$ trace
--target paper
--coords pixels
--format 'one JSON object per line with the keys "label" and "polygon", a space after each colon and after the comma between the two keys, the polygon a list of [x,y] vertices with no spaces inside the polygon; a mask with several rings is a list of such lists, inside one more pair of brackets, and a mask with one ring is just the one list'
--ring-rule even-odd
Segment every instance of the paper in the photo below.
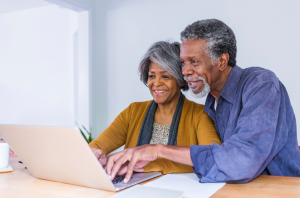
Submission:
{"label": "paper", "polygon": [[186,198],[206,198],[210,197],[217,191],[225,185],[225,183],[199,183],[199,178],[193,173],[187,173],[185,174],[168,174],[148,183],[145,184],[145,186],[174,190],[183,191],[183,197]]}
{"label": "paper", "polygon": [[137,185],[135,186],[130,188],[122,191],[110,197],[111,198],[155,198],[180,198],[183,196],[181,196],[183,192],[181,191],[177,191],[166,189],[149,187],[144,185]]}

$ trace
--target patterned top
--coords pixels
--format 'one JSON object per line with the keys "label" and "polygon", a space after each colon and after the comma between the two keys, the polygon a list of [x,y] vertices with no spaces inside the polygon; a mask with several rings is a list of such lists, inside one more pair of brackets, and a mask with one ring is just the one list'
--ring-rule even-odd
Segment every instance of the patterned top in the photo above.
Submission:
{"label": "patterned top", "polygon": [[154,122],[153,125],[153,130],[152,137],[150,141],[150,144],[162,144],[167,145],[168,143],[169,137],[169,133],[171,124],[165,125],[158,125],[158,124]]}

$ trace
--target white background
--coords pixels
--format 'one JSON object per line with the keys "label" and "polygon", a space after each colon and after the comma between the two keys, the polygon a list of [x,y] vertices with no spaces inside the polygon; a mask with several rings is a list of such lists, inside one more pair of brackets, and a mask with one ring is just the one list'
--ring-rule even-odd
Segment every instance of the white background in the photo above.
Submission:
{"label": "white background", "polygon": [[[148,90],[139,79],[137,72],[138,65],[141,57],[152,43],[161,40],[165,40],[172,38],[177,41],[180,41],[180,32],[188,25],[198,20],[212,18],[220,19],[232,28],[236,36],[237,42],[237,65],[243,68],[257,66],[272,70],[278,77],[286,87],[288,92],[298,121],[300,120],[300,105],[298,101],[300,96],[298,89],[300,82],[299,74],[300,66],[298,61],[300,40],[300,13],[298,9],[300,6],[300,1],[274,1],[269,0],[239,1],[230,0],[224,1],[209,1],[187,0],[183,1],[165,0],[144,1],[136,0],[118,1],[114,0],[108,5],[107,14],[107,33],[108,53],[107,57],[108,67],[108,123],[112,122],[119,112],[125,108],[133,101],[139,101],[150,100],[151,96]],[[300,128],[298,128],[298,143],[300,139]],[[204,103],[204,99],[197,102]]]}
{"label": "white background", "polygon": [[[254,66],[258,66],[272,70],[287,88],[297,119],[300,120],[300,110],[298,84],[300,84],[298,58],[300,39],[300,14],[298,10],[300,2],[296,0],[283,1],[279,0],[259,0],[245,1],[229,0],[225,1],[219,0],[206,1],[192,0],[119,0],[102,1],[97,0],[96,9],[96,22],[90,25],[97,27],[97,50],[94,57],[98,69],[95,75],[99,87],[93,90],[99,100],[96,106],[90,108],[102,109],[100,113],[103,118],[94,121],[101,123],[100,129],[106,128],[123,109],[133,102],[151,100],[152,98],[147,88],[139,79],[137,72],[140,59],[152,43],[161,40],[173,39],[179,41],[181,31],[189,24],[202,19],[215,18],[224,21],[235,33],[237,41],[237,65],[243,68]],[[33,17],[28,14],[30,10],[0,14],[0,89],[1,93],[0,102],[0,123],[68,125],[73,125],[76,115],[74,104],[76,100],[75,86],[74,63],[70,49],[70,36],[74,36],[74,32],[70,31],[70,15],[62,12],[63,9],[57,9],[54,16],[49,18],[44,15],[51,6],[39,8],[45,11],[36,11],[37,17]],[[37,31],[31,29],[32,26],[41,28]],[[88,67],[79,73],[88,73]],[[88,103],[84,102],[83,109],[87,109]],[[90,115],[86,111],[78,115]],[[57,36],[54,41],[49,41],[53,36]],[[298,142],[300,139],[300,127],[298,133]],[[204,99],[196,102],[204,103]],[[50,57],[43,56],[46,54],[51,55]],[[99,134],[101,129],[94,134]],[[89,99],[83,98],[83,102]]]}
{"label": "white background", "polygon": [[7,124],[41,125],[62,126],[75,126],[75,121],[89,128],[89,115],[88,54],[88,17],[87,12],[78,13],[52,4],[47,6],[0,14],[0,36],[1,40],[0,49],[0,88],[1,92],[0,103],[0,123]]}

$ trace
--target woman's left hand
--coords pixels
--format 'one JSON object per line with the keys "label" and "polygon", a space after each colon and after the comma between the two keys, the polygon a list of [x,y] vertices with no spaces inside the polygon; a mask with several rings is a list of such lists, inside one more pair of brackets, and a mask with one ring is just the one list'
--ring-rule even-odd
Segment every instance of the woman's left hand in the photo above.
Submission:
{"label": "woman's left hand", "polygon": [[107,174],[111,175],[111,180],[113,180],[116,174],[119,173],[120,175],[125,173],[126,171],[127,173],[125,177],[124,182],[125,183],[127,183],[130,179],[132,175],[133,171],[139,172],[143,172],[144,170],[143,168],[150,162],[156,160],[158,157],[157,149],[156,145],[148,144],[149,145],[145,145],[137,147],[126,149],[120,152],[109,157],[108,160],[107,164],[105,169],[106,169]]}

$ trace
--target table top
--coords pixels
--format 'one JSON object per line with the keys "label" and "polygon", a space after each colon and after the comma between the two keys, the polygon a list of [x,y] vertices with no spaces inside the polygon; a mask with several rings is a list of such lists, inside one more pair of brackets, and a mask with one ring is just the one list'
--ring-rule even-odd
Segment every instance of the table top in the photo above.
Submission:
{"label": "table top", "polygon": [[[87,198],[94,197],[101,197],[106,198],[116,193],[112,192],[89,188],[72,185],[61,183],[38,179],[32,176],[27,169],[25,169],[23,164],[18,163],[18,158],[10,158],[10,164],[14,170],[13,172],[4,173],[0,173],[0,187],[1,197],[7,198],[24,197],[37,198],[44,197],[42,198],[55,197],[83,197]],[[300,197],[300,178],[292,177],[266,176],[262,175],[247,184],[227,184],[213,195],[212,198],[230,197],[232,198],[239,197],[262,197],[266,198],[271,197]],[[142,183],[143,184],[149,182],[149,181]]]}

